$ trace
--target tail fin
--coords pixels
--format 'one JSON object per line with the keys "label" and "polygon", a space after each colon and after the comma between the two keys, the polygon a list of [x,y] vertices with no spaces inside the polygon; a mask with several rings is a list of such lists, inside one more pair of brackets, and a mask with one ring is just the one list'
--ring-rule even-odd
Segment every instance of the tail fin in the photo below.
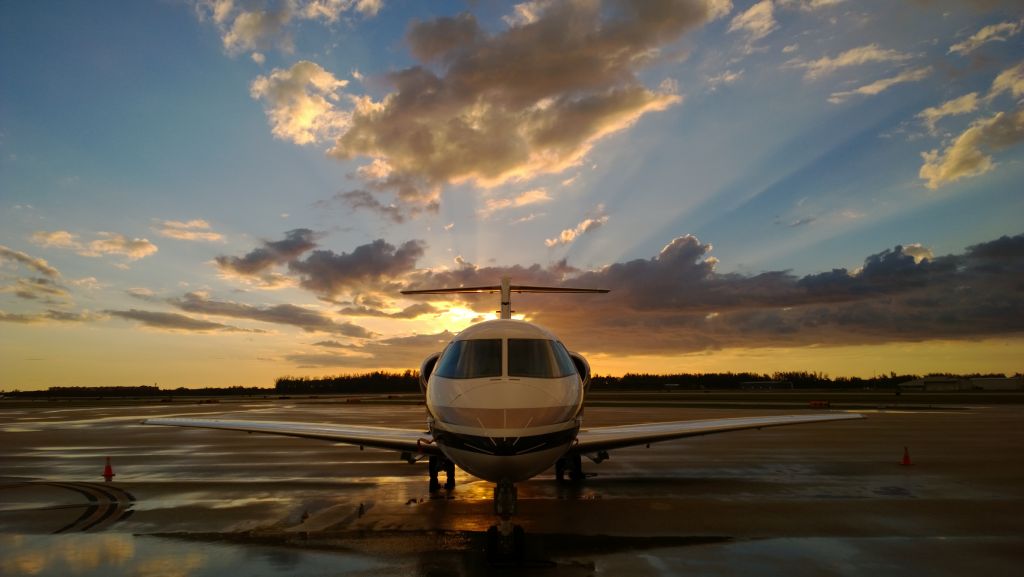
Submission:
{"label": "tail fin", "polygon": [[511,307],[510,296],[512,292],[521,293],[608,293],[610,289],[571,288],[567,287],[552,287],[521,285],[511,285],[509,277],[503,277],[500,285],[493,285],[485,286],[414,290],[402,290],[401,294],[411,295],[418,294],[453,294],[476,293],[488,293],[501,292],[501,319],[511,319]]}

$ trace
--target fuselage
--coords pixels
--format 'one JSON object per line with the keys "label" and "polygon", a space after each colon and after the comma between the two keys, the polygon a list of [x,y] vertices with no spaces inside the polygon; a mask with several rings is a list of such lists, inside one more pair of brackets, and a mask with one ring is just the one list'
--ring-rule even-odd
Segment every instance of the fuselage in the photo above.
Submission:
{"label": "fuselage", "polygon": [[438,446],[448,459],[472,475],[494,482],[505,480],[514,482],[527,479],[550,467],[568,451],[578,432],[589,369],[582,357],[568,352],[556,336],[536,325],[518,320],[494,320],[477,324],[459,333],[439,356],[431,356],[423,366],[431,371],[425,382],[428,425]]}

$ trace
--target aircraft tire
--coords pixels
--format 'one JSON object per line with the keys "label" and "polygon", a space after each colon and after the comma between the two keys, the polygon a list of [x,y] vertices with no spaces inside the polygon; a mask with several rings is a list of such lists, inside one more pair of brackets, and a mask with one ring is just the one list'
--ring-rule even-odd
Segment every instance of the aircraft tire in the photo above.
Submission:
{"label": "aircraft tire", "polygon": [[569,457],[568,467],[569,479],[574,482],[581,482],[585,480],[585,475],[582,468],[582,455],[576,454]]}
{"label": "aircraft tire", "polygon": [[430,456],[428,459],[429,490],[432,493],[439,491],[441,487],[438,478],[439,471],[440,467],[439,458],[435,456]]}
{"label": "aircraft tire", "polygon": [[526,538],[524,529],[520,525],[515,525],[513,529],[512,540],[512,552],[513,560],[517,563],[521,563],[525,560],[526,548]]}
{"label": "aircraft tire", "polygon": [[455,489],[455,465],[452,461],[448,461],[444,464],[444,468],[446,476],[445,489],[450,490]]}
{"label": "aircraft tire", "polygon": [[486,537],[485,550],[488,563],[495,563],[501,559],[501,539],[497,525],[491,525],[486,532]]}

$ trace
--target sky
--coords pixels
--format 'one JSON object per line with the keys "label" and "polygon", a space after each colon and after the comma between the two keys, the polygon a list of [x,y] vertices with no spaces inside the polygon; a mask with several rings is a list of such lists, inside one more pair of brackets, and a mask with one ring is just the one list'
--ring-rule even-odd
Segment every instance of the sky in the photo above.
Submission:
{"label": "sky", "polygon": [[573,0],[433,2],[388,0],[166,0],[146,1],[0,3],[0,389],[117,385],[270,386],[277,377],[413,369],[466,326],[495,317],[495,295],[403,297],[399,290],[515,283],[612,289],[607,295],[514,295],[515,317],[539,323],[588,358],[596,374],[809,370],[837,376],[943,372],[1020,373],[1024,352],[1024,14],[1019,0]]}

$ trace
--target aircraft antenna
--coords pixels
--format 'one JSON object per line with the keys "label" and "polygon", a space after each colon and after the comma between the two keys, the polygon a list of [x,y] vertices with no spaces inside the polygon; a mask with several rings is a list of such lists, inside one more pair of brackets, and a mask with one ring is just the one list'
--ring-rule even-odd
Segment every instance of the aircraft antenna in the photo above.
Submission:
{"label": "aircraft antenna", "polygon": [[404,290],[400,293],[406,295],[429,294],[496,293],[500,293],[501,304],[500,319],[511,319],[511,293],[609,293],[609,289],[574,288],[568,287],[553,287],[526,285],[512,285],[510,277],[501,277],[501,285],[432,289]]}

